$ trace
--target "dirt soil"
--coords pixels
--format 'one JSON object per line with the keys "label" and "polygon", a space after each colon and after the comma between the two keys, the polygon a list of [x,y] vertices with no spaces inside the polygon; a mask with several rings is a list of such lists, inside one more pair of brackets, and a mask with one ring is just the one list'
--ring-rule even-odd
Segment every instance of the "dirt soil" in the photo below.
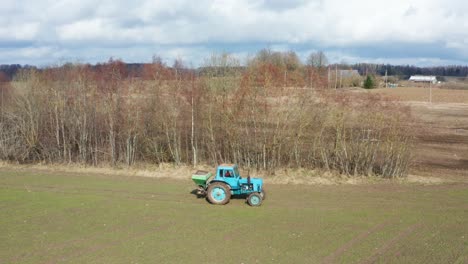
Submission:
{"label": "dirt soil", "polygon": [[398,87],[400,88],[381,89],[377,89],[371,92],[376,92],[391,96],[401,101],[410,106],[412,114],[416,119],[414,124],[415,146],[413,163],[411,174],[426,176],[431,176],[440,177],[449,180],[455,180],[468,181],[468,90],[453,90],[434,88],[432,90],[432,103],[428,102],[428,87]]}
{"label": "dirt soil", "polygon": [[[410,87],[386,88],[375,89],[371,92],[376,92],[390,96],[395,97],[399,100],[403,101],[426,102],[430,102],[430,95],[431,91],[430,87]],[[456,103],[468,104],[468,90],[461,90],[445,89],[435,86],[437,87],[432,87],[432,103],[447,103],[451,104]]]}

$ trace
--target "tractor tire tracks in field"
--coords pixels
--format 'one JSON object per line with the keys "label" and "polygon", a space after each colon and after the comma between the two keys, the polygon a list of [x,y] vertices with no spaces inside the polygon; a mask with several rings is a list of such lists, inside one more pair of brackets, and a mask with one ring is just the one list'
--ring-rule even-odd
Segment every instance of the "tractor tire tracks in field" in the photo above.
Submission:
{"label": "tractor tire tracks in field", "polygon": [[354,246],[359,243],[365,239],[370,235],[381,230],[386,226],[389,224],[389,220],[384,222],[380,223],[356,236],[346,243],[340,247],[322,261],[322,263],[335,263],[337,258],[338,258],[345,253]]}
{"label": "tractor tire tracks in field", "polygon": [[[380,231],[391,223],[390,221],[385,221],[359,234],[343,245],[337,249],[331,254],[326,257],[321,263],[335,263],[339,257],[340,257],[355,246],[363,241],[372,234]],[[400,232],[394,237],[385,243],[376,251],[366,259],[360,263],[374,263],[378,258],[384,254],[399,241],[412,233],[417,229],[421,227],[421,223],[417,223],[408,227]]]}
{"label": "tractor tire tracks in field", "polygon": [[25,190],[28,192],[48,192],[65,194],[76,195],[94,195],[103,197],[122,198],[134,200],[148,200],[169,202],[180,203],[187,203],[187,199],[174,199],[174,197],[170,197],[166,194],[149,192],[134,192],[122,190],[103,189],[87,188],[80,187],[66,188],[58,186],[38,185],[28,185],[26,186],[22,185],[0,184],[0,188],[19,190]]}
{"label": "tractor tire tracks in field", "polygon": [[[91,245],[85,248],[76,251],[72,254],[65,256],[60,256],[51,258],[43,263],[55,263],[72,260],[73,259],[78,258],[84,255],[87,255],[94,252],[100,251],[123,244],[128,242],[128,240],[120,240],[116,241],[112,241],[108,243],[104,244],[99,244]],[[138,233],[134,233],[130,235],[129,240],[138,240],[150,235],[152,232],[163,231],[169,229],[175,223],[169,222]]]}
{"label": "tractor tire tracks in field", "polygon": [[386,253],[390,248],[394,246],[402,239],[408,236],[418,229],[422,226],[422,224],[418,222],[408,227],[400,232],[394,237],[388,241],[373,254],[361,263],[363,263],[367,264],[374,263],[377,261],[379,257]]}

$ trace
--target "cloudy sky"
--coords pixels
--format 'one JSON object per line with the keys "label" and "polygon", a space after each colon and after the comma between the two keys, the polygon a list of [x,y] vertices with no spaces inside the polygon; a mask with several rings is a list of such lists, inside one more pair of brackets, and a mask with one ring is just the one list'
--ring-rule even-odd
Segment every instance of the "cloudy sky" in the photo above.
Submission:
{"label": "cloudy sky", "polygon": [[229,52],[244,60],[263,47],[275,50],[294,50],[303,58],[314,51],[323,50],[332,62],[369,62],[418,65],[422,66],[452,64],[468,65],[468,0],[283,0],[134,0],[130,1],[118,0],[2,0],[0,7],[0,64],[20,63],[42,66],[72,61],[93,63],[105,61],[111,57],[120,58],[128,62],[148,62],[155,53],[169,63],[176,58],[182,58],[186,64],[199,65],[212,53]]}

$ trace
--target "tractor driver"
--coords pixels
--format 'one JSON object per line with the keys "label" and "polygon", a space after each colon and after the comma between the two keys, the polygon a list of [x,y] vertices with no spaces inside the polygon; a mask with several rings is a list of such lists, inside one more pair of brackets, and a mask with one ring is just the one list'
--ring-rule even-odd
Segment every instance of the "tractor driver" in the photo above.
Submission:
{"label": "tractor driver", "polygon": [[232,177],[231,173],[229,172],[231,171],[226,171],[225,176],[226,177]]}

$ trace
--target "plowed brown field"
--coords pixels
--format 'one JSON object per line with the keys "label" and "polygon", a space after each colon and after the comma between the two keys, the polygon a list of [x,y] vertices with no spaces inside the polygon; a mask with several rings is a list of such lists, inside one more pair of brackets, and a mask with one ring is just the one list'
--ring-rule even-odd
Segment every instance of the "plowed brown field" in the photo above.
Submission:
{"label": "plowed brown field", "polygon": [[398,87],[400,88],[376,89],[372,91],[390,96],[403,102],[411,107],[412,115],[417,119],[413,125],[416,141],[414,156],[414,162],[411,172],[412,174],[433,176],[459,180],[468,181],[468,90],[455,90],[432,88],[432,103],[429,102],[429,87]]}

